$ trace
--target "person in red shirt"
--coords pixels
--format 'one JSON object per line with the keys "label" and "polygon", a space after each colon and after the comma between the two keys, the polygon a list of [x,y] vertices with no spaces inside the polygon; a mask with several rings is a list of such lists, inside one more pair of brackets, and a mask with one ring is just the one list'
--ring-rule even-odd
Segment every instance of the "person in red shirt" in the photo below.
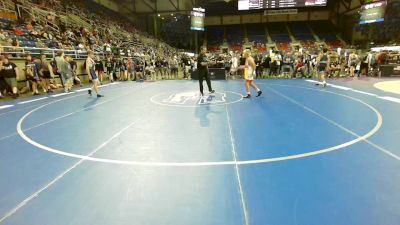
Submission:
{"label": "person in red shirt", "polygon": [[21,28],[17,27],[14,29],[15,34],[18,36],[23,36],[24,34],[24,33]]}
{"label": "person in red shirt", "polygon": [[33,29],[33,27],[31,23],[29,22],[26,26],[27,30],[32,31]]}

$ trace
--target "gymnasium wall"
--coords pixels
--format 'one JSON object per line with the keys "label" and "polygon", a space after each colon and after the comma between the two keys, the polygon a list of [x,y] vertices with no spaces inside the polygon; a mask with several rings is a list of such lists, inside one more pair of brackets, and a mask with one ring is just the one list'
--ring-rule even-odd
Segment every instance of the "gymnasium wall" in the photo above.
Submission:
{"label": "gymnasium wall", "polygon": [[111,0],[93,0],[93,2],[95,2],[104,6],[114,11],[118,12],[119,10],[119,5],[113,1]]}
{"label": "gymnasium wall", "polygon": [[299,12],[296,14],[276,15],[272,15],[264,16],[263,13],[257,13],[236,15],[218,16],[211,16],[205,18],[205,26],[218,25],[241,24],[257,23],[278,22],[301,21],[325,20],[330,20],[330,10],[322,10],[320,11],[314,11],[306,12],[308,11]]}

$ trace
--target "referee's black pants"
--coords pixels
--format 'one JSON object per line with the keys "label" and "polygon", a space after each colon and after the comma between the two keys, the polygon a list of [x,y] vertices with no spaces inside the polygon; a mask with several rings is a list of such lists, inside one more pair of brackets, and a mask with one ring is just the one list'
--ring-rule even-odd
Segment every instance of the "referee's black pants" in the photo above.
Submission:
{"label": "referee's black pants", "polygon": [[200,93],[203,94],[203,81],[205,78],[209,91],[211,92],[212,90],[210,78],[209,72],[206,70],[199,70],[198,73],[199,77]]}

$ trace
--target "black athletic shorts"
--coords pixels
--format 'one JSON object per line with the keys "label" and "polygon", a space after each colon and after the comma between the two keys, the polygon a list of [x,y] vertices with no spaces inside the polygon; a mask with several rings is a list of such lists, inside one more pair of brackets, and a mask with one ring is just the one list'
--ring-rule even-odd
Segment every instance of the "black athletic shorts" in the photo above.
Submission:
{"label": "black athletic shorts", "polygon": [[50,79],[51,78],[51,74],[50,71],[43,71],[43,77],[46,79]]}

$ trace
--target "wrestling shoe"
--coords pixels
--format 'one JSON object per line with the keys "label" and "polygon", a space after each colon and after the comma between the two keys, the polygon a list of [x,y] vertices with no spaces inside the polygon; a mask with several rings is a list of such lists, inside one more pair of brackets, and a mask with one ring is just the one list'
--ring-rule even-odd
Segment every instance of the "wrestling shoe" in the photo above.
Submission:
{"label": "wrestling shoe", "polygon": [[248,95],[243,97],[243,98],[250,99],[251,97],[251,95],[249,93]]}

